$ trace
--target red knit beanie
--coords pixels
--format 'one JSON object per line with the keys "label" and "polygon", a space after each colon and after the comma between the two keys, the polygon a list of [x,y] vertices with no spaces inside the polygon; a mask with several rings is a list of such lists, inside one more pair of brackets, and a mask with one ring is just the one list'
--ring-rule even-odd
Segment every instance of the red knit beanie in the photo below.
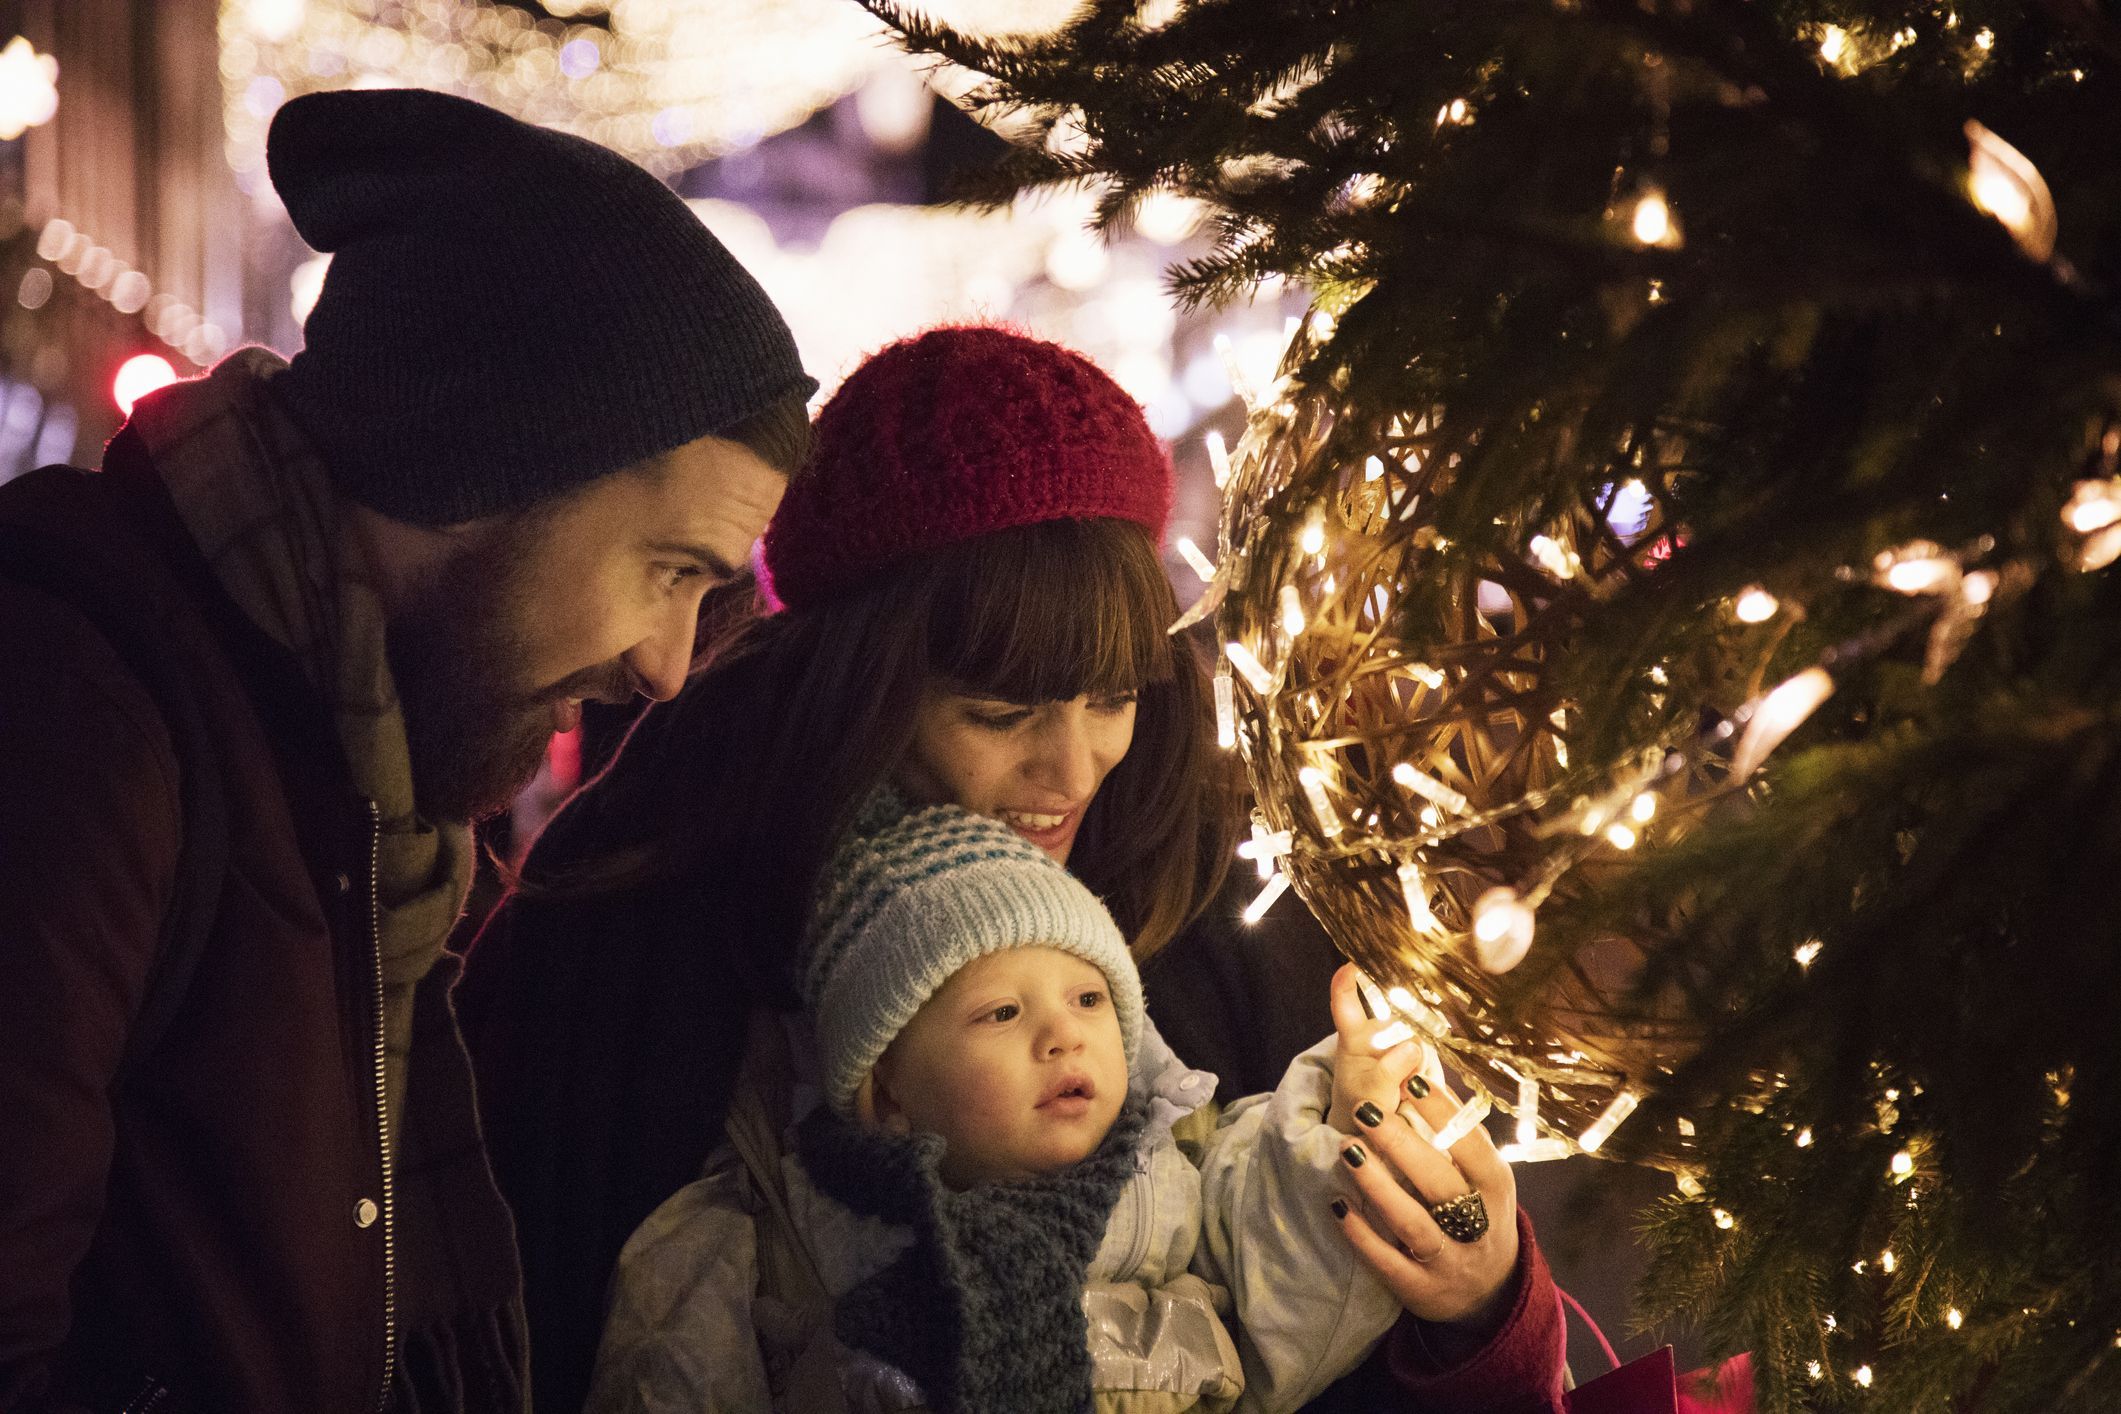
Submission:
{"label": "red knit beanie", "polygon": [[793,482],[764,536],[763,558],[774,597],[797,609],[821,602],[908,556],[1004,529],[1064,519],[1112,518],[1139,523],[1160,544],[1172,499],[1172,466],[1137,404],[1086,357],[1002,327],[941,327],[892,344],[867,359],[828,400],[818,417],[810,463]]}

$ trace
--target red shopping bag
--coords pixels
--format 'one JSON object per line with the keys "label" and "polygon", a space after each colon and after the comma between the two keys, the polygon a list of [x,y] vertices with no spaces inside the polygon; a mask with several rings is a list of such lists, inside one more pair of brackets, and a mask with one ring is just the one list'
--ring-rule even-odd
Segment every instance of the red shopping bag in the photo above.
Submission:
{"label": "red shopping bag", "polygon": [[1560,1293],[1564,1303],[1588,1324],[1614,1368],[1606,1374],[1563,1395],[1566,1414],[1752,1414],[1750,1358],[1743,1354],[1730,1358],[1718,1371],[1695,1371],[1682,1378],[1676,1372],[1672,1347],[1666,1346],[1623,1366],[1589,1313],[1564,1291]]}

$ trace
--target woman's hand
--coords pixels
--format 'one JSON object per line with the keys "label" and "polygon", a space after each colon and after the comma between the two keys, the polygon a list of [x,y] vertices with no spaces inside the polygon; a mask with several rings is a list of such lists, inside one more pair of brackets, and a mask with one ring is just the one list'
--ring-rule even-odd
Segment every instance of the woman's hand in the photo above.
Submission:
{"label": "woman's hand", "polygon": [[[1460,1103],[1447,1087],[1417,1074],[1422,1044],[1415,1040],[1362,1057],[1361,1048],[1384,1026],[1363,1016],[1353,967],[1342,967],[1332,981],[1333,1012],[1341,1043],[1336,1060],[1334,1114],[1342,1109],[1341,1063],[1352,1062],[1347,1088],[1355,1138],[1343,1147],[1342,1161],[1360,1201],[1336,1200],[1335,1209],[1349,1242],[1413,1316],[1431,1322],[1491,1326],[1508,1291],[1519,1253],[1514,1177],[1483,1128],[1477,1125],[1446,1152],[1439,1150],[1400,1113],[1402,1104],[1434,1133],[1446,1126]],[[1477,1192],[1487,1215],[1486,1231],[1469,1243],[1446,1235],[1429,1208]],[[1397,1073],[1392,1090],[1379,1097],[1379,1084]],[[1401,1054],[1411,1045],[1415,1060],[1407,1062]]]}
{"label": "woman's hand", "polygon": [[1358,992],[1360,974],[1351,963],[1339,967],[1331,981],[1331,1005],[1337,1041],[1332,1067],[1333,1091],[1327,1122],[1342,1133],[1356,1136],[1368,1131],[1355,1120],[1355,1110],[1366,1101],[1389,1115],[1406,1096],[1403,1087],[1420,1072],[1427,1048],[1421,1040],[1409,1037],[1380,1050],[1376,1040],[1391,1027],[1406,1034],[1406,1024],[1389,1017],[1371,1019],[1365,1014]]}

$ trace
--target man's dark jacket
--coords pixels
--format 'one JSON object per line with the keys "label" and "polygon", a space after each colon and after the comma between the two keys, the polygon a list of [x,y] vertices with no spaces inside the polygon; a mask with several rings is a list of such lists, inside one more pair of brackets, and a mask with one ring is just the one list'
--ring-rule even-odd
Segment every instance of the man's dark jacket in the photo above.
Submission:
{"label": "man's dark jacket", "polygon": [[[29,586],[28,558],[0,553],[0,1136],[0,1410],[316,1411],[523,1409],[523,1352],[510,1225],[487,1172],[446,990],[456,964],[446,957],[419,991],[410,1087],[394,1180],[386,1187],[378,1124],[378,966],[370,878],[375,828],[369,803],[355,794],[328,712],[289,653],[252,625],[212,578],[136,437],[121,432],[98,474],[50,467],[0,487],[0,529],[24,525],[61,546],[105,597],[88,615],[68,596]],[[225,866],[193,973],[151,1054],[126,1057],[180,878],[187,801],[209,769],[226,810]],[[190,761],[147,677],[181,683],[185,710],[213,724],[213,762]],[[141,641],[163,656],[154,675],[138,672]]]}

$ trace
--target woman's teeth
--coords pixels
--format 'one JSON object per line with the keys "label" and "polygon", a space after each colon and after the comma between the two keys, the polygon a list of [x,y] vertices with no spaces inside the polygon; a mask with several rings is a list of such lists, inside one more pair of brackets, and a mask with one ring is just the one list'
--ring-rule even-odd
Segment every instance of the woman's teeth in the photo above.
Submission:
{"label": "woman's teeth", "polygon": [[1058,828],[1068,819],[1067,813],[1051,814],[1004,811],[1001,819],[1013,827],[1034,832],[1041,832]]}

